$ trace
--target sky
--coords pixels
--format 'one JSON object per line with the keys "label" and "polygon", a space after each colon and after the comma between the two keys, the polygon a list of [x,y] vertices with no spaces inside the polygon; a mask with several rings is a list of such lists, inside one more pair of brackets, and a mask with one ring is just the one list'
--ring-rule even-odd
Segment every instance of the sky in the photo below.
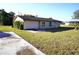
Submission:
{"label": "sky", "polygon": [[31,14],[36,16],[37,14],[38,16],[39,17],[51,18],[52,17],[54,19],[63,21],[67,21],[71,20],[74,12],[75,11],[79,9],[79,4],[77,3],[0,3],[0,9],[6,9],[4,10],[8,12],[12,11],[16,13],[17,14],[22,14],[20,13],[25,14]]}

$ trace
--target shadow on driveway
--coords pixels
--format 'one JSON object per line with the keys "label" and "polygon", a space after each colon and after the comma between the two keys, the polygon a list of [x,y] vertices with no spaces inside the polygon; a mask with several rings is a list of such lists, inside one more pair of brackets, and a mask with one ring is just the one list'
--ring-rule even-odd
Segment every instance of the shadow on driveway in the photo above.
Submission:
{"label": "shadow on driveway", "polygon": [[0,30],[0,38],[9,37],[12,35],[10,34],[5,32],[1,32]]}

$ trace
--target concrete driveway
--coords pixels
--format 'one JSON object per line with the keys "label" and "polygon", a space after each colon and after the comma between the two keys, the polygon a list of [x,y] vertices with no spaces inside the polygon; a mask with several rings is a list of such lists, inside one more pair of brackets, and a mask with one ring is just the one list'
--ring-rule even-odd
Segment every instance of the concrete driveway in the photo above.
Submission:
{"label": "concrete driveway", "polygon": [[29,43],[23,39],[19,36],[17,35],[13,32],[0,32],[0,55],[46,55],[40,51],[33,46]]}

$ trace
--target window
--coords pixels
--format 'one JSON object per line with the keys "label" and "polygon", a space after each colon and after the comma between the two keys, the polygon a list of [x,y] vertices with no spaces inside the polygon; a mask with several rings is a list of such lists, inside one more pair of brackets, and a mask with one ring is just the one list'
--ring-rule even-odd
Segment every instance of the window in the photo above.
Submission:
{"label": "window", "polygon": [[49,26],[52,26],[52,22],[49,22]]}
{"label": "window", "polygon": [[42,26],[45,26],[45,22],[42,22]]}

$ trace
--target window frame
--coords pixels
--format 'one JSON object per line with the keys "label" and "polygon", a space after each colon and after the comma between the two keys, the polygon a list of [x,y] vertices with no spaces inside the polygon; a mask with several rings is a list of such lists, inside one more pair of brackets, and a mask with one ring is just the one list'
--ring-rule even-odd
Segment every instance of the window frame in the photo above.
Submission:
{"label": "window frame", "polygon": [[52,22],[49,22],[49,26],[52,26]]}
{"label": "window frame", "polygon": [[44,28],[45,26],[45,22],[43,20],[42,25]]}

